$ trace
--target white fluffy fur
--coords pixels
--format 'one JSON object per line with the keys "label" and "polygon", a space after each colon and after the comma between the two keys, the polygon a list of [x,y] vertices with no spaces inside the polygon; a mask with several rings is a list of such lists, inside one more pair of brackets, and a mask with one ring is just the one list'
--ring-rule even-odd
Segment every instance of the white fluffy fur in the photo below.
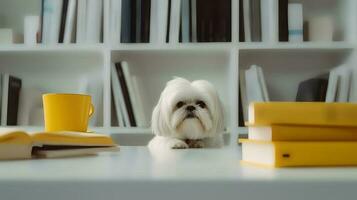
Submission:
{"label": "white fluffy fur", "polygon": [[[150,148],[154,148],[158,147],[163,148],[187,148],[190,146],[184,141],[188,140],[197,141],[196,147],[219,147],[223,145],[222,133],[224,128],[222,104],[214,87],[207,81],[203,80],[199,80],[191,82],[182,78],[175,78],[167,83],[165,88],[161,94],[160,98],[152,113],[152,132],[156,135],[148,144]],[[195,117],[191,118],[187,117],[188,112],[186,109],[187,106],[194,106],[195,110],[193,112]],[[205,107],[198,106],[197,101],[202,101],[205,103]],[[177,106],[177,102],[185,102],[181,108]]]}

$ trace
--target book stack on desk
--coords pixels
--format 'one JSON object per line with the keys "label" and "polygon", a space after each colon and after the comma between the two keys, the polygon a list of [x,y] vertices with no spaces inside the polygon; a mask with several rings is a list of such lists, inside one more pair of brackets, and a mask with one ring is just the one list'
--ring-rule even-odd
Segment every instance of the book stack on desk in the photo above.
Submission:
{"label": "book stack on desk", "polygon": [[269,103],[253,103],[249,105],[248,139],[241,139],[238,141],[242,143],[242,163],[271,167],[319,166],[346,166],[357,165],[357,104],[347,103],[290,102],[271,102]]}

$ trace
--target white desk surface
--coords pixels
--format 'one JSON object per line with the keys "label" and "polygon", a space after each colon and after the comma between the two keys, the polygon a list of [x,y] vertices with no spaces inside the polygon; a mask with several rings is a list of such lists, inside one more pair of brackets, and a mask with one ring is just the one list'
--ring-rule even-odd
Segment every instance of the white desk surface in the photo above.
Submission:
{"label": "white desk surface", "polygon": [[191,199],[195,200],[204,199],[256,199],[273,200],[282,199],[357,199],[357,167],[342,168],[301,168],[279,169],[266,169],[244,166],[240,166],[240,150],[238,146],[219,149],[201,149],[173,150],[169,152],[150,152],[147,147],[121,147],[121,152],[111,153],[103,153],[98,156],[71,158],[10,161],[0,161],[0,199],[29,199],[87,199],[158,199]]}

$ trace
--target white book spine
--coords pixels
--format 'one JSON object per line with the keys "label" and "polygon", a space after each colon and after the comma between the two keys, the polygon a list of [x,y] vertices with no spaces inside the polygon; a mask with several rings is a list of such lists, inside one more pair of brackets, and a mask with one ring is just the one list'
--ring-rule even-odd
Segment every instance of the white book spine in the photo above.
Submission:
{"label": "white book spine", "polygon": [[190,42],[190,13],[189,0],[181,0],[181,22],[182,26],[181,30],[182,34],[182,41],[183,43],[187,43]]}
{"label": "white book spine", "polygon": [[69,44],[73,40],[72,36],[73,36],[75,20],[76,7],[77,1],[75,0],[69,0],[68,5],[67,11],[67,15],[65,24],[64,41],[65,44]]}
{"label": "white book spine", "polygon": [[302,42],[303,40],[303,8],[301,3],[289,3],[288,6],[288,21],[289,41],[291,42]]}
{"label": "white book spine", "polygon": [[158,13],[159,15],[157,21],[158,19],[158,42],[159,44],[163,44],[166,43],[167,28],[168,12],[169,7],[168,6],[168,0],[158,0],[159,2],[158,7],[159,5]]}
{"label": "white book spine", "polygon": [[42,43],[44,44],[48,44],[50,40],[51,21],[52,14],[54,9],[53,8],[53,0],[44,0],[43,3],[43,7],[42,32]]}
{"label": "white book spine", "polygon": [[244,24],[245,41],[246,42],[251,42],[251,37],[250,20],[250,0],[243,0],[243,8]]}
{"label": "white book spine", "polygon": [[196,0],[191,0],[191,27],[192,31],[191,29],[192,35],[192,42],[197,42],[197,4]]}
{"label": "white book spine", "polygon": [[129,67],[128,63],[124,61],[121,63],[124,75],[127,84],[129,95],[129,96],[133,110],[134,116],[136,122],[138,127],[142,127],[143,125],[143,123],[140,117],[140,111],[137,106],[138,105],[136,97],[135,92],[133,85],[133,82]]}
{"label": "white book spine", "polygon": [[103,33],[103,43],[108,44],[109,44],[111,40],[110,39],[111,36],[110,35],[111,30],[110,25],[110,19],[111,15],[110,8],[111,0],[103,0]]}
{"label": "white book spine", "polygon": [[150,18],[150,43],[157,43],[158,41],[158,15],[159,17],[158,10],[159,12],[158,7],[159,0],[151,0]]}
{"label": "white book spine", "polygon": [[87,14],[86,33],[86,41],[89,43],[100,43],[101,36],[102,14],[103,4],[102,0],[87,0]]}
{"label": "white book spine", "polygon": [[87,5],[87,1],[85,0],[78,0],[77,11],[77,17],[76,34],[76,42],[79,43],[84,43],[86,40],[86,23]]}
{"label": "white book spine", "polygon": [[53,8],[52,6],[53,11],[51,17],[50,16],[51,21],[50,30],[50,35],[49,44],[57,44],[59,40],[59,35],[61,22],[62,10],[63,1],[61,0],[51,0],[53,3]]}
{"label": "white book spine", "polygon": [[270,101],[268,92],[266,83],[262,68],[258,66],[257,66],[256,70],[257,68],[257,70],[259,81],[262,91],[264,99],[264,101]]}
{"label": "white book spine", "polygon": [[146,120],[143,103],[143,99],[141,93],[142,95],[139,85],[139,81],[137,76],[132,76],[132,81],[134,93],[136,101],[135,108],[136,106],[138,111],[137,115],[139,120],[138,125],[140,127],[146,127],[149,125],[147,120]]}
{"label": "white book spine", "polygon": [[169,43],[173,43],[174,44],[179,42],[179,36],[180,24],[180,20],[181,0],[171,0],[171,5],[170,18],[170,22],[169,39]]}
{"label": "white book spine", "polygon": [[[121,43],[120,42],[121,26],[121,19],[122,1],[120,0],[111,0],[110,5],[110,26],[109,28],[110,32],[110,36],[111,40],[110,43],[117,44]],[[151,0],[153,1],[155,0]]]}
{"label": "white book spine", "polygon": [[1,124],[2,126],[6,126],[7,124],[7,118],[8,102],[8,98],[9,80],[9,74],[3,74],[2,79],[2,99],[1,104],[2,102],[1,109]]}
{"label": "white book spine", "polygon": [[25,16],[24,23],[24,43],[27,45],[35,45],[37,42],[37,33],[39,32],[40,22],[39,16]]}
{"label": "white book spine", "polygon": [[335,71],[336,70],[331,70],[329,74],[328,85],[327,89],[325,102],[335,102],[336,100],[336,96],[338,84],[338,77]]}
{"label": "white book spine", "polygon": [[116,106],[118,122],[122,117],[120,116],[123,116],[126,128],[131,126],[127,109],[125,105],[124,97],[119,80],[119,79],[116,68],[114,63],[113,62],[111,69],[111,81],[113,89],[115,105]]}

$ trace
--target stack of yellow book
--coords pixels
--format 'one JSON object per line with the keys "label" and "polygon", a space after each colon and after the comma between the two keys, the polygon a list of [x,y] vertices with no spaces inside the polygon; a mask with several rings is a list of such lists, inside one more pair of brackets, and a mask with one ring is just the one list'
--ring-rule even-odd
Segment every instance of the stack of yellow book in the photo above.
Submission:
{"label": "stack of yellow book", "polygon": [[347,103],[326,103],[304,102],[270,102],[268,103],[253,103],[249,105],[249,118],[247,123],[248,129],[248,139],[243,139],[239,140],[242,145],[242,163],[271,167],[317,166],[344,166],[357,165],[357,104]]}

